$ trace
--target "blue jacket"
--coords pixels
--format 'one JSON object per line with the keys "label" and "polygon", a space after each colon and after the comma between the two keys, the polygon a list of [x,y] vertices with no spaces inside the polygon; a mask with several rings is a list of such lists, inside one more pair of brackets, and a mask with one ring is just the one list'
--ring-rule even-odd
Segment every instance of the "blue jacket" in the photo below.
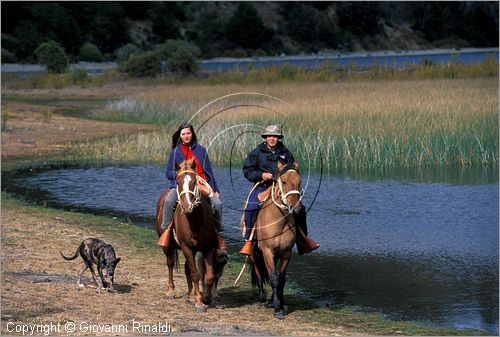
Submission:
{"label": "blue jacket", "polygon": [[[211,165],[211,163],[206,150],[204,147],[198,144],[194,144],[192,147],[193,152],[202,166],[204,172],[207,179],[207,181],[212,188],[214,192],[219,192],[219,191]],[[185,156],[179,145],[171,151],[166,168],[166,176],[170,181],[170,188],[176,188],[176,182],[175,180],[176,176],[175,163],[179,164],[185,160],[186,160]]]}
{"label": "blue jacket", "polygon": [[[295,160],[291,152],[280,142],[278,142],[274,151],[270,151],[265,142],[260,144],[253,150],[249,154],[244,162],[243,169],[244,176],[250,181],[254,183],[259,182],[262,178],[262,173],[267,172],[272,173],[275,178],[278,174],[277,163],[279,159],[284,164],[292,164]],[[272,184],[272,181],[268,181],[262,185],[265,186]]]}

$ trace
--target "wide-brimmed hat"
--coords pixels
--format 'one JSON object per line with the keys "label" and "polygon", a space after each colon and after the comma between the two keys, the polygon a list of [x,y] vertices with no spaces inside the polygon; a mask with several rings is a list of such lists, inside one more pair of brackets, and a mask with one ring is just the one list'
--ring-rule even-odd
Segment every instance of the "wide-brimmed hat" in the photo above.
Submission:
{"label": "wide-brimmed hat", "polygon": [[268,136],[276,136],[280,139],[282,139],[284,137],[281,131],[281,130],[280,126],[276,125],[270,125],[266,127],[265,132],[261,135],[264,139],[265,138]]}

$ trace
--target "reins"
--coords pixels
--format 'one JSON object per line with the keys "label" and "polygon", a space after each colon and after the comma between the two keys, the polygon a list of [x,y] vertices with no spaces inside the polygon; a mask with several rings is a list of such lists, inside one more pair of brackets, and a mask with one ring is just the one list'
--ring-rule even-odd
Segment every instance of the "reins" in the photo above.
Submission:
{"label": "reins", "polygon": [[[274,192],[276,184],[274,180],[271,189],[271,198],[274,205],[283,211],[284,217],[290,216],[293,212],[293,205],[289,204],[286,199],[289,195],[294,194],[299,194],[300,196],[299,203],[303,196],[303,192],[296,190],[292,190],[284,194],[283,182],[279,176],[276,180],[278,183],[279,193],[280,199],[276,200]],[[254,190],[258,186],[265,181],[262,180],[254,184],[247,197],[244,209],[248,203],[250,196]],[[283,232],[275,235],[271,237],[265,238],[259,238],[258,241],[261,241],[271,239],[282,234]],[[266,227],[274,225],[274,222],[263,226]],[[295,169],[290,169],[285,172],[292,171],[297,172]],[[291,228],[289,225],[289,227],[286,231],[290,230]]]}

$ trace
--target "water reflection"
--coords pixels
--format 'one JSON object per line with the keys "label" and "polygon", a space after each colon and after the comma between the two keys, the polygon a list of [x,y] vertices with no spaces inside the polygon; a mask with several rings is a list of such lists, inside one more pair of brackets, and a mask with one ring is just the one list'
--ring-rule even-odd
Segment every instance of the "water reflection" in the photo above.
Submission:
{"label": "water reflection", "polygon": [[[312,254],[300,257],[294,256],[289,269],[288,286],[326,306],[356,305],[366,310],[380,311],[392,318],[415,320],[459,328],[480,328],[498,334],[498,172],[485,170],[473,171],[453,171],[412,174],[408,173],[378,176],[359,176],[355,173],[338,172],[335,176],[322,176],[303,174],[306,193],[303,202],[309,210],[310,235],[321,242],[321,248]],[[146,226],[153,226],[156,199],[167,186],[162,167],[149,166],[145,167],[118,167],[52,170],[3,180],[3,187],[31,199],[44,201],[50,205],[129,217]],[[241,234],[238,226],[242,207],[251,184],[244,179],[240,170],[217,169],[215,173],[218,178],[224,210],[224,234],[232,250],[236,251],[242,243]]]}

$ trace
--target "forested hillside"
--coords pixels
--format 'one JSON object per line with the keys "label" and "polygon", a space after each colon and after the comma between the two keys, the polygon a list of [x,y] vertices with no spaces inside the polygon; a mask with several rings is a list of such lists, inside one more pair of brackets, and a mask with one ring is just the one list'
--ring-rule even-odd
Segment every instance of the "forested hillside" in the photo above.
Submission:
{"label": "forested hillside", "polygon": [[499,5],[497,1],[443,2],[350,2],[312,2],[306,1],[286,2],[117,2],[2,2],[2,62],[36,62],[35,50],[41,43],[51,40],[58,42],[64,49],[71,61],[77,61],[84,45],[96,47],[106,60],[116,60],[118,50],[125,47],[143,51],[151,50],[168,39],[182,39],[193,43],[200,49],[202,57],[292,54],[338,51],[342,52],[366,50],[413,50],[435,48],[498,47]]}

